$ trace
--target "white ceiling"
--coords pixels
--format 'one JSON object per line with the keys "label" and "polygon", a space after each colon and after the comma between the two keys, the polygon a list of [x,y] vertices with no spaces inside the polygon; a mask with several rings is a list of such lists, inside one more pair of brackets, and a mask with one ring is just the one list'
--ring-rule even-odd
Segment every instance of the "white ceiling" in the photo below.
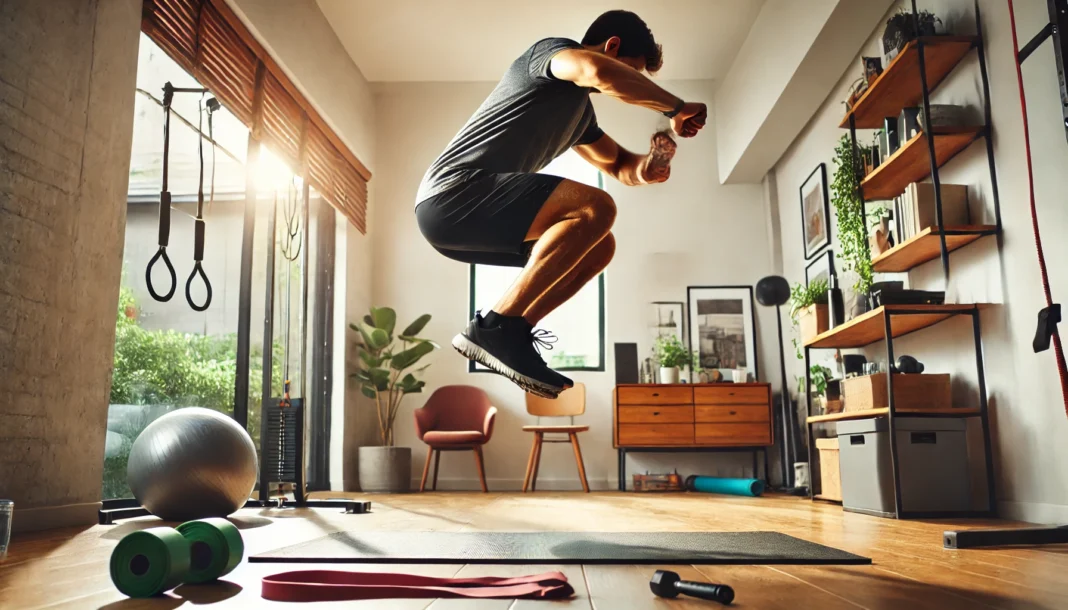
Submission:
{"label": "white ceiling", "polygon": [[369,81],[495,81],[520,53],[541,37],[558,36],[580,39],[591,22],[602,12],[613,9],[629,9],[643,17],[664,49],[664,65],[658,79],[720,79],[725,75],[765,0],[332,0],[316,0],[351,57]]}

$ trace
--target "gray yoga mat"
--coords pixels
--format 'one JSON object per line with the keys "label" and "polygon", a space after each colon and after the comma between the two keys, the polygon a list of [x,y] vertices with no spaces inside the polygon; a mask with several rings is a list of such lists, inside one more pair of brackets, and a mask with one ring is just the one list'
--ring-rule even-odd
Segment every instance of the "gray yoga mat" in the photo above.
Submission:
{"label": "gray yoga mat", "polygon": [[318,563],[523,564],[759,564],[844,565],[871,564],[871,559],[776,532],[673,532],[627,533],[535,532],[527,533],[483,532],[338,532],[324,537],[251,556],[250,562]]}

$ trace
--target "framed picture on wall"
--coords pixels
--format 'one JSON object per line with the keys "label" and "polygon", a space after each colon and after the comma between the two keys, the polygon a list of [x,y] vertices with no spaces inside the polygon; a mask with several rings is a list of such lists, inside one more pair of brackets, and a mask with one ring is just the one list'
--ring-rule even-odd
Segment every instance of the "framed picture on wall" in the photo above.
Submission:
{"label": "framed picture on wall", "polygon": [[690,350],[698,352],[701,367],[709,371],[718,370],[726,380],[732,379],[732,369],[745,369],[753,380],[759,380],[756,345],[755,322],[753,307],[753,288],[749,286],[692,286],[687,288],[689,321]]}
{"label": "framed picture on wall", "polygon": [[681,302],[652,302],[651,322],[652,336],[653,340],[661,336],[676,336],[682,344],[686,344],[685,321],[684,310],[685,304]]}
{"label": "framed picture on wall", "polygon": [[830,244],[830,226],[829,203],[825,164],[821,163],[809,176],[800,188],[801,214],[805,260],[810,259],[822,248]]}
{"label": "framed picture on wall", "polygon": [[810,285],[814,281],[820,279],[829,282],[831,277],[835,275],[834,258],[834,254],[832,249],[827,249],[823,254],[819,256],[807,265],[805,269],[805,273],[806,285]]}

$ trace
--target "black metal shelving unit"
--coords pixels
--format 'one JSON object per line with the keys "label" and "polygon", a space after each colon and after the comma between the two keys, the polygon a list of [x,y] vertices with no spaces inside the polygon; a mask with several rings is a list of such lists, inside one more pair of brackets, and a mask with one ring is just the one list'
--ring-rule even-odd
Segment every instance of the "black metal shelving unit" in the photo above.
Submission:
{"label": "black metal shelving unit", "polygon": [[[996,499],[987,394],[982,349],[979,305],[901,306],[881,307],[863,316],[865,324],[870,326],[882,321],[882,336],[868,335],[869,340],[858,345],[855,336],[847,340],[845,335],[833,329],[806,343],[804,347],[805,387],[808,394],[811,387],[811,349],[842,349],[863,347],[881,341],[886,343],[888,408],[871,416],[887,418],[895,496],[894,518],[910,518],[991,517],[996,515]],[[930,513],[903,510],[896,433],[898,416],[915,417],[979,417],[982,429],[987,487],[987,508],[982,510]],[[966,315],[971,317],[976,358],[979,399],[979,409],[964,409],[961,414],[945,412],[925,413],[918,411],[899,412],[896,405],[891,365],[894,361],[893,339],[957,315]],[[984,235],[1000,235],[1002,229],[996,170],[991,132],[990,94],[980,10],[975,1],[976,35],[970,39],[969,51],[976,50],[982,80],[984,121],[976,136],[985,140],[991,182],[995,222],[993,228],[966,230],[947,228],[943,216],[939,168],[950,159],[939,160],[936,141],[940,134],[932,127],[924,132],[930,164],[930,177],[934,185],[939,251],[944,281],[948,289],[950,270],[948,237],[963,235],[980,237]],[[931,127],[930,96],[934,86],[929,82],[927,47],[937,45],[940,37],[918,37],[911,42],[917,55],[924,125]],[[814,427],[836,421],[822,418],[813,422],[811,396],[806,402],[806,421],[808,458],[811,472],[810,498],[817,499],[816,484],[819,480],[818,452],[814,450]],[[847,119],[855,159],[859,159],[860,150],[857,144],[857,122],[855,113],[863,98],[850,109]],[[935,322],[916,324],[903,323],[904,332],[895,332],[893,320],[915,316],[944,316]],[[912,0],[912,16],[918,25],[917,0]],[[941,77],[951,73],[963,59],[963,54]],[[861,201],[867,204],[862,183],[859,190]],[[895,68],[892,62],[883,74]],[[870,84],[870,92],[876,88],[877,82]],[[852,323],[846,323],[837,329],[849,327]]]}

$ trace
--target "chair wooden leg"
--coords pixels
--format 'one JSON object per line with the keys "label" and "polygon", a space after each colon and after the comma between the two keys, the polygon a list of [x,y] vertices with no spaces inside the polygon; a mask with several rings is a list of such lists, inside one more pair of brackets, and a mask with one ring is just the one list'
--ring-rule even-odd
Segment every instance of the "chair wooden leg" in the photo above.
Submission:
{"label": "chair wooden leg", "polygon": [[432,490],[436,491],[440,461],[441,454],[441,450],[436,450],[435,453],[434,470],[433,477]]}
{"label": "chair wooden leg", "polygon": [[523,492],[526,492],[530,483],[533,470],[536,453],[538,446],[538,435],[536,433],[532,435],[532,444],[524,479],[523,486]]}
{"label": "chair wooden leg", "polygon": [[577,433],[568,433],[573,447],[577,466],[584,492],[589,493],[589,489],[578,439]]}
{"label": "chair wooden leg", "polygon": [[424,492],[429,473],[432,456],[434,452],[433,448],[428,447],[428,451],[426,460],[424,468],[422,475],[420,487],[420,492]]}
{"label": "chair wooden leg", "polygon": [[531,492],[536,491],[536,481],[540,463],[540,459],[543,441],[543,432],[535,432],[535,450],[533,470],[532,469],[530,486]]}
{"label": "chair wooden leg", "polygon": [[473,450],[475,455],[475,459],[478,469],[480,482],[483,493],[487,493],[488,491],[485,475],[482,450],[482,446],[475,446]]}

